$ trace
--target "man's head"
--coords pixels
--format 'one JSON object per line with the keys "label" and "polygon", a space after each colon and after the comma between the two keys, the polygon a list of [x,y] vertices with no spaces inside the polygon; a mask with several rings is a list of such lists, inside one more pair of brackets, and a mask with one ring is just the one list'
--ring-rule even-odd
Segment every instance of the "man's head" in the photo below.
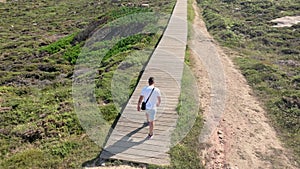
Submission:
{"label": "man's head", "polygon": [[148,80],[149,85],[155,84],[154,83],[154,77],[150,77]]}

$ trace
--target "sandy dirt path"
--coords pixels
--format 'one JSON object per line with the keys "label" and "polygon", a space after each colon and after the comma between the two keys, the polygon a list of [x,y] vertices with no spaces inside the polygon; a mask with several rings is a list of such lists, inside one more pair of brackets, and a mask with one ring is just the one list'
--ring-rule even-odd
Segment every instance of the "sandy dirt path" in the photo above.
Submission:
{"label": "sandy dirt path", "polygon": [[[194,70],[199,80],[199,87],[201,95],[201,104],[204,111],[205,126],[199,139],[204,145],[201,155],[203,159],[203,163],[207,168],[216,169],[230,168],[235,169],[255,169],[282,168],[294,169],[298,168],[295,162],[291,159],[292,154],[285,149],[277,136],[275,131],[270,125],[265,112],[259,102],[253,95],[251,90],[243,76],[234,65],[231,60],[214,41],[207,31],[204,23],[199,14],[200,12],[195,1],[193,6],[196,16],[193,25],[193,34],[189,45],[192,51],[192,59]],[[230,55],[237,55],[232,53]]]}

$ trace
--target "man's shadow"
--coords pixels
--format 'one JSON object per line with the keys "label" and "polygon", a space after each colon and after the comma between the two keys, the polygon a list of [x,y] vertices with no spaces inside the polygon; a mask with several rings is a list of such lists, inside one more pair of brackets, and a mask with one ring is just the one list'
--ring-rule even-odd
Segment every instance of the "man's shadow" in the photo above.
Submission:
{"label": "man's shadow", "polygon": [[106,159],[108,159],[113,156],[120,153],[125,151],[131,148],[132,147],[139,145],[143,143],[148,139],[146,138],[141,140],[137,142],[132,141],[132,140],[131,136],[137,133],[144,128],[148,126],[147,122],[146,124],[145,122],[142,126],[132,131],[124,136],[119,140],[118,141],[102,150],[98,156],[94,159],[83,163],[82,166],[83,167],[90,167],[99,166],[103,163],[104,163]]}
{"label": "man's shadow", "polygon": [[109,146],[102,150],[103,151],[99,154],[107,159],[108,159],[112,156],[120,153],[126,151],[126,150],[131,148],[132,147],[139,145],[143,143],[148,139],[146,138],[136,142],[132,141],[132,140],[131,136],[135,134],[145,127],[148,126],[144,123],[142,126],[129,133],[124,136],[119,140],[113,144]]}

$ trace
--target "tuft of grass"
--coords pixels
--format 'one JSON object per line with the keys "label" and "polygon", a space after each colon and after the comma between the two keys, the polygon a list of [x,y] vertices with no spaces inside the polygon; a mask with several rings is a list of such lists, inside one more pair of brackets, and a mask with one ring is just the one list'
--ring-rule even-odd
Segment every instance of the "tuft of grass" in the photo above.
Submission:
{"label": "tuft of grass", "polygon": [[170,168],[176,168],[180,169],[182,168],[201,169],[205,167],[201,165],[201,160],[199,156],[200,148],[201,147],[198,138],[198,135],[199,137],[203,122],[202,116],[198,115],[193,126],[187,135],[179,144],[175,146],[170,150],[171,164]]}
{"label": "tuft of grass", "polygon": [[82,45],[83,47],[82,43],[80,44],[76,44],[76,45],[69,48],[67,48],[67,49],[63,56],[64,58],[65,59],[73,65],[75,64],[78,57],[81,51]]}
{"label": "tuft of grass", "polygon": [[76,34],[72,34],[67,36],[63,38],[62,38],[57,41],[46,46],[40,48],[41,53],[42,52],[46,52],[50,54],[54,54],[61,51],[62,50],[69,48],[71,43],[73,40]]}
{"label": "tuft of grass", "polygon": [[35,168],[55,168],[57,162],[60,160],[40,150],[36,149],[29,149],[17,154],[10,158],[4,160],[4,163],[1,163],[2,168],[10,169],[11,168],[22,168],[26,169]]}
{"label": "tuft of grass", "polygon": [[188,0],[188,7],[187,12],[188,10],[188,17],[187,15],[188,22],[193,23],[193,21],[195,17],[195,11],[193,10],[193,6],[192,5],[194,1],[192,0]]}
{"label": "tuft of grass", "polygon": [[74,142],[70,142],[68,141],[63,143],[62,143],[58,145],[52,147],[50,151],[53,156],[59,156],[61,158],[65,158],[73,149],[77,149],[79,147],[78,143]]}

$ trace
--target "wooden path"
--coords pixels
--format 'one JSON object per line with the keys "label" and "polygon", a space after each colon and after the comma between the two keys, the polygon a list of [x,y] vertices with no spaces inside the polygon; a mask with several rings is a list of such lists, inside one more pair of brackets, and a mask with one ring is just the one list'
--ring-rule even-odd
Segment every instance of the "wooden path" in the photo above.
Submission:
{"label": "wooden path", "polygon": [[[177,117],[176,108],[178,104],[178,100],[180,93],[182,73],[183,73],[184,61],[187,39],[187,0],[177,0],[177,3],[174,9],[168,25],[160,42],[152,55],[137,87],[129,101],[108,140],[100,156],[103,159],[116,159],[144,163],[162,165],[170,165],[170,160],[168,152],[172,143],[171,142],[171,135],[176,125]],[[162,96],[162,104],[158,109],[158,113],[156,117],[154,133],[154,137],[149,140],[145,139],[148,133],[148,126],[143,125],[146,118],[144,112],[138,112],[136,109],[137,102],[142,88],[147,85],[147,81],[150,76],[155,77],[157,87],[161,90]]]}

